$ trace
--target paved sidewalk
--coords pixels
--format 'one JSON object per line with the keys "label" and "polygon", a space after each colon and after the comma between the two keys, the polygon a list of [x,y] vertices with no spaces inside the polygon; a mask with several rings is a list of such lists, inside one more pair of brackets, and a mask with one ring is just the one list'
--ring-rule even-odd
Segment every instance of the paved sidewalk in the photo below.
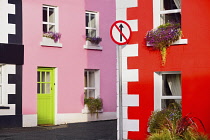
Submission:
{"label": "paved sidewalk", "polygon": [[19,128],[8,128],[0,129],[0,140],[116,140],[117,138],[117,120],[110,120],[106,121],[87,122],[83,123],[73,123],[64,125],[52,126],[37,127]]}

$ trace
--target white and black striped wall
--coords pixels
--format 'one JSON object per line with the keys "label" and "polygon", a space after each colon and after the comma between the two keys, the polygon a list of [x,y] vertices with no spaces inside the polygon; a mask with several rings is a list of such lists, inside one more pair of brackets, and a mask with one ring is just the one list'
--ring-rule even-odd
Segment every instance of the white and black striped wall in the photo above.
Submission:
{"label": "white and black striped wall", "polygon": [[2,82],[1,83],[2,88],[1,89],[2,102],[0,105],[0,128],[5,127],[22,127],[22,66],[24,62],[24,48],[22,40],[22,0],[0,0],[0,64],[2,68],[1,75]]}

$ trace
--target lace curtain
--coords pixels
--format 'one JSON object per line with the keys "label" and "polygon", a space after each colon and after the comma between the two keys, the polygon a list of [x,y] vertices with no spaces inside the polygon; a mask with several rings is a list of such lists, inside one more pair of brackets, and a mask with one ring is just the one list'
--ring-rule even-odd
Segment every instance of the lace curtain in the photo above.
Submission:
{"label": "lace curtain", "polygon": [[181,0],[174,0],[174,2],[177,8],[180,9],[181,9]]}
{"label": "lace curtain", "polygon": [[181,96],[181,78],[179,74],[175,74],[177,75],[167,75],[167,81],[171,92],[173,96]]}

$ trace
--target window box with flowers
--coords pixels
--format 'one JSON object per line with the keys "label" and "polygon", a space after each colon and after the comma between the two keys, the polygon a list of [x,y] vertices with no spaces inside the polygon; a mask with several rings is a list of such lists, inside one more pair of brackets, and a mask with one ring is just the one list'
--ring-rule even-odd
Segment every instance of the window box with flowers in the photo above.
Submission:
{"label": "window box with flowers", "polygon": [[102,47],[100,45],[101,40],[102,42],[102,38],[100,37],[86,37],[86,44],[84,46],[85,49],[91,49],[98,50],[102,50]]}
{"label": "window box with flowers", "polygon": [[152,50],[156,50],[160,51],[162,62],[162,66],[164,66],[166,62],[167,51],[167,47],[168,48],[175,43],[180,40],[181,36],[182,36],[182,32],[179,23],[169,22],[165,24],[163,24],[159,26],[155,29],[148,31],[147,35],[146,36],[147,46]]}
{"label": "window box with flowers", "polygon": [[42,42],[41,41],[40,45],[45,46],[49,46],[62,47],[62,45],[63,44],[59,43],[59,39],[61,38],[61,34],[59,33],[48,31],[50,32],[43,33]]}

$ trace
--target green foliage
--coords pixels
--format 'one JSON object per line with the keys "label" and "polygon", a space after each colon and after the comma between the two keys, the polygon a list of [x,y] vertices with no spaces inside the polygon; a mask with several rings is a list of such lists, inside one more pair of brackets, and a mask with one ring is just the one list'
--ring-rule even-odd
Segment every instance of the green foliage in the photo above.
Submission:
{"label": "green foliage", "polygon": [[166,117],[167,118],[172,122],[173,126],[179,118],[180,119],[182,115],[181,113],[181,109],[180,105],[176,103],[171,103],[173,104],[170,104],[168,108],[160,111],[154,111],[150,117],[149,122],[149,128],[151,133],[159,132],[164,126],[167,122],[167,121]]}
{"label": "green foliage", "polygon": [[161,130],[161,131],[157,133],[153,133],[152,135],[148,136],[147,140],[183,140],[181,138],[175,135],[171,134],[171,133],[168,129],[165,129]]}
{"label": "green foliage", "polygon": [[103,105],[102,99],[100,98],[96,98],[96,99],[91,97],[89,98],[85,98],[84,101],[84,105],[85,103],[88,107],[88,109],[91,114],[91,115],[95,113],[97,114],[97,118],[98,116],[98,111],[100,111],[102,109]]}
{"label": "green foliage", "polygon": [[202,125],[204,130],[205,130],[204,126],[201,120],[195,117],[192,117],[188,115],[182,117],[181,111],[181,107],[177,104],[175,103],[171,103],[168,108],[160,111],[157,111],[153,112],[149,120],[149,124],[150,134],[147,139],[148,140],[208,140],[208,136],[200,132],[198,132],[198,127],[196,122],[198,122]]}

